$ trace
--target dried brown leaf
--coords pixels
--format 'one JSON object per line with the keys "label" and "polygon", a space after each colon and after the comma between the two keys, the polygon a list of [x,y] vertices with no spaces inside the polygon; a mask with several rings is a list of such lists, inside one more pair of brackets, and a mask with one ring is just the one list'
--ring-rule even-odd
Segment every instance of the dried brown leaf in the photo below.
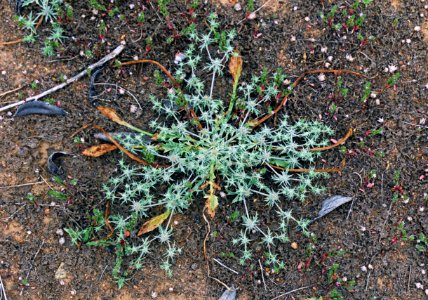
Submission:
{"label": "dried brown leaf", "polygon": [[206,200],[205,206],[207,209],[208,213],[212,219],[213,217],[214,219],[216,209],[218,206],[218,198],[217,196],[213,194],[210,194],[205,196]]}
{"label": "dried brown leaf", "polygon": [[116,111],[111,108],[103,106],[98,106],[97,108],[104,116],[117,123],[121,125],[127,126],[125,125],[129,124],[121,118],[116,112]]}
{"label": "dried brown leaf", "polygon": [[113,144],[102,144],[98,145],[95,145],[90,147],[86,149],[82,152],[83,155],[93,157],[99,157],[107,153],[117,149],[117,146]]}
{"label": "dried brown leaf", "polygon": [[243,62],[242,58],[237,49],[236,51],[236,48],[232,54],[229,64],[229,71],[233,77],[234,83],[238,81],[240,77],[242,72],[242,68]]}
{"label": "dried brown leaf", "polygon": [[136,236],[140,236],[144,234],[152,231],[161,225],[169,216],[171,212],[172,211],[168,210],[162,214],[152,218],[149,221],[145,222],[138,232]]}

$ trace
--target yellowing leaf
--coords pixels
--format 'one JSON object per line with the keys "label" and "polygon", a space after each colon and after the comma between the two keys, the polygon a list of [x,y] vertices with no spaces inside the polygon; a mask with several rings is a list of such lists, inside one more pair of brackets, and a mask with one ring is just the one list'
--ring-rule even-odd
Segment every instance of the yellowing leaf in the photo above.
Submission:
{"label": "yellowing leaf", "polygon": [[140,229],[137,234],[137,236],[140,236],[144,234],[152,231],[161,225],[169,216],[171,211],[169,210],[168,210],[162,214],[155,217],[144,223],[142,227]]}
{"label": "yellowing leaf", "polygon": [[215,211],[218,206],[218,198],[216,195],[212,194],[208,195],[205,195],[206,200],[207,198],[205,206],[207,209],[208,213],[212,219],[215,215]]}
{"label": "yellowing leaf", "polygon": [[229,64],[229,71],[231,74],[233,78],[234,82],[234,84],[237,83],[240,77],[242,72],[242,68],[243,62],[242,58],[236,48],[232,54]]}
{"label": "yellowing leaf", "polygon": [[86,156],[94,157],[98,157],[103,155],[107,153],[117,149],[117,146],[112,144],[101,144],[99,145],[95,145],[88,148],[83,151],[82,154]]}
{"label": "yellowing leaf", "polygon": [[116,112],[111,108],[103,106],[98,106],[97,108],[104,116],[117,123],[121,125],[127,126],[128,124],[126,121],[122,120]]}

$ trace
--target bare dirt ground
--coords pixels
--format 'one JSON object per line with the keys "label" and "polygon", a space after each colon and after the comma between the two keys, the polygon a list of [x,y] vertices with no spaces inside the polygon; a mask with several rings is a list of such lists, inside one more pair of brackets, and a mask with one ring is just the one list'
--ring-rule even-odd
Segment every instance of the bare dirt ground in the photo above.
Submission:
{"label": "bare dirt ground", "polygon": [[[81,156],[82,149],[96,143],[91,128],[74,133],[87,124],[100,124],[109,129],[116,128],[100,116],[88,102],[88,78],[81,80],[50,96],[69,113],[64,117],[38,116],[13,117],[14,110],[0,113],[0,273],[8,299],[218,299],[225,287],[208,277],[208,265],[212,277],[238,289],[237,299],[306,299],[312,297],[327,299],[426,299],[428,295],[428,252],[417,251],[419,233],[428,234],[428,74],[428,1],[376,1],[366,10],[367,18],[361,31],[369,40],[363,43],[352,33],[337,32],[322,22],[320,12],[328,13],[332,1],[255,1],[256,9],[266,3],[252,20],[246,20],[246,1],[240,1],[241,11],[235,5],[238,1],[219,1],[199,5],[191,18],[188,1],[174,1],[168,6],[172,25],[159,15],[155,1],[119,1],[125,19],[97,15],[84,0],[74,4],[74,18],[64,23],[68,39],[55,58],[46,58],[41,53],[42,42],[0,46],[0,94],[22,86],[18,91],[0,97],[0,107],[45,90],[61,82],[63,76],[71,77],[112,50],[125,39],[127,45],[119,58],[124,61],[135,57],[155,59],[169,68],[173,66],[175,54],[186,47],[186,38],[173,35],[193,20],[202,25],[208,12],[216,11],[224,28],[238,29],[237,47],[244,59],[244,76],[280,66],[294,79],[308,69],[346,69],[361,72],[372,82],[374,92],[364,104],[359,101],[364,83],[362,79],[343,77],[350,93],[345,97],[337,96],[337,76],[308,76],[295,91],[286,109],[292,119],[303,118],[324,121],[335,130],[339,139],[350,127],[356,130],[343,149],[326,153],[327,166],[337,166],[345,157],[346,169],[322,183],[327,187],[326,195],[310,197],[303,207],[293,203],[293,209],[302,216],[316,216],[323,200],[331,195],[353,196],[353,203],[345,205],[312,225],[311,229],[317,236],[317,242],[310,242],[298,232],[289,233],[296,244],[285,244],[282,249],[286,270],[273,274],[268,267],[260,268],[256,261],[264,256],[260,248],[254,264],[242,267],[231,240],[241,229],[229,220],[236,207],[232,204],[221,205],[215,219],[211,221],[211,234],[207,244],[209,257],[218,259],[240,274],[235,274],[211,260],[204,260],[203,243],[207,228],[201,214],[203,203],[194,203],[190,214],[177,217],[175,239],[184,251],[174,267],[174,276],[168,279],[158,267],[156,253],[141,272],[136,272],[120,291],[111,277],[115,256],[106,249],[72,245],[63,228],[86,225],[92,208],[105,209],[101,186],[115,170],[118,154],[109,154],[98,159]],[[111,63],[99,81],[119,84],[138,95],[141,107],[134,111],[135,99],[110,92],[115,100],[110,104],[129,120],[143,127],[151,115],[147,97],[156,90],[152,77],[155,68],[116,70]],[[78,179],[78,185],[67,188],[68,201],[61,201],[46,194],[51,189],[59,189],[46,169],[48,155],[55,150],[71,153],[60,160],[69,180]],[[11,41],[23,35],[13,18],[14,13],[7,0],[0,0],[0,41]],[[136,10],[130,9],[129,4],[146,8],[144,24],[135,24]],[[97,27],[101,19],[108,25],[108,32],[101,43]],[[402,75],[395,85],[385,88],[385,82],[396,71]],[[87,49],[93,49],[93,59],[80,54]],[[46,25],[40,28],[41,38],[50,33]],[[264,221],[269,222],[269,211],[259,211]],[[339,289],[343,298],[333,298],[332,289]],[[329,271],[335,267],[333,283],[328,281]],[[356,285],[347,291],[345,283],[353,280]],[[393,179],[398,170],[401,174],[398,183]],[[28,192],[35,196],[35,201],[28,201]],[[167,45],[166,39],[172,36],[175,40]],[[338,1],[340,6],[347,7],[346,1]],[[414,241],[405,237],[416,235]],[[149,36],[153,44],[146,44]]]}

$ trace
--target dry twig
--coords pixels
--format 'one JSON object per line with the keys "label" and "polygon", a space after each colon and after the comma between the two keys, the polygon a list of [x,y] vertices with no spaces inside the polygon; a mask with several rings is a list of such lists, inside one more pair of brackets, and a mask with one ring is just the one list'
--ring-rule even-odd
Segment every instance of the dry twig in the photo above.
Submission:
{"label": "dry twig", "polygon": [[97,67],[104,65],[107,62],[114,58],[121,53],[124,48],[124,45],[119,45],[110,53],[97,62],[89,66],[82,71],[76,75],[68,79],[64,82],[52,88],[37,95],[29,97],[24,100],[16,102],[0,108],[0,112],[8,110],[12,108],[23,104],[27,102],[37,100],[42,98],[61,89],[70,84],[78,80],[84,76],[88,74],[88,70],[92,70]]}

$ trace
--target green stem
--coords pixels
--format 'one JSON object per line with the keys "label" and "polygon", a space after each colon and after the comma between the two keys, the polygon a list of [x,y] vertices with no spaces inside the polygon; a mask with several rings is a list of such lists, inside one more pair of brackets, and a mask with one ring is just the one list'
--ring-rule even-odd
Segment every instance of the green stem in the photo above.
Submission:
{"label": "green stem", "polygon": [[153,134],[143,130],[128,123],[125,123],[127,124],[123,124],[127,127],[142,134],[146,135],[150,137],[152,137],[155,135]]}

